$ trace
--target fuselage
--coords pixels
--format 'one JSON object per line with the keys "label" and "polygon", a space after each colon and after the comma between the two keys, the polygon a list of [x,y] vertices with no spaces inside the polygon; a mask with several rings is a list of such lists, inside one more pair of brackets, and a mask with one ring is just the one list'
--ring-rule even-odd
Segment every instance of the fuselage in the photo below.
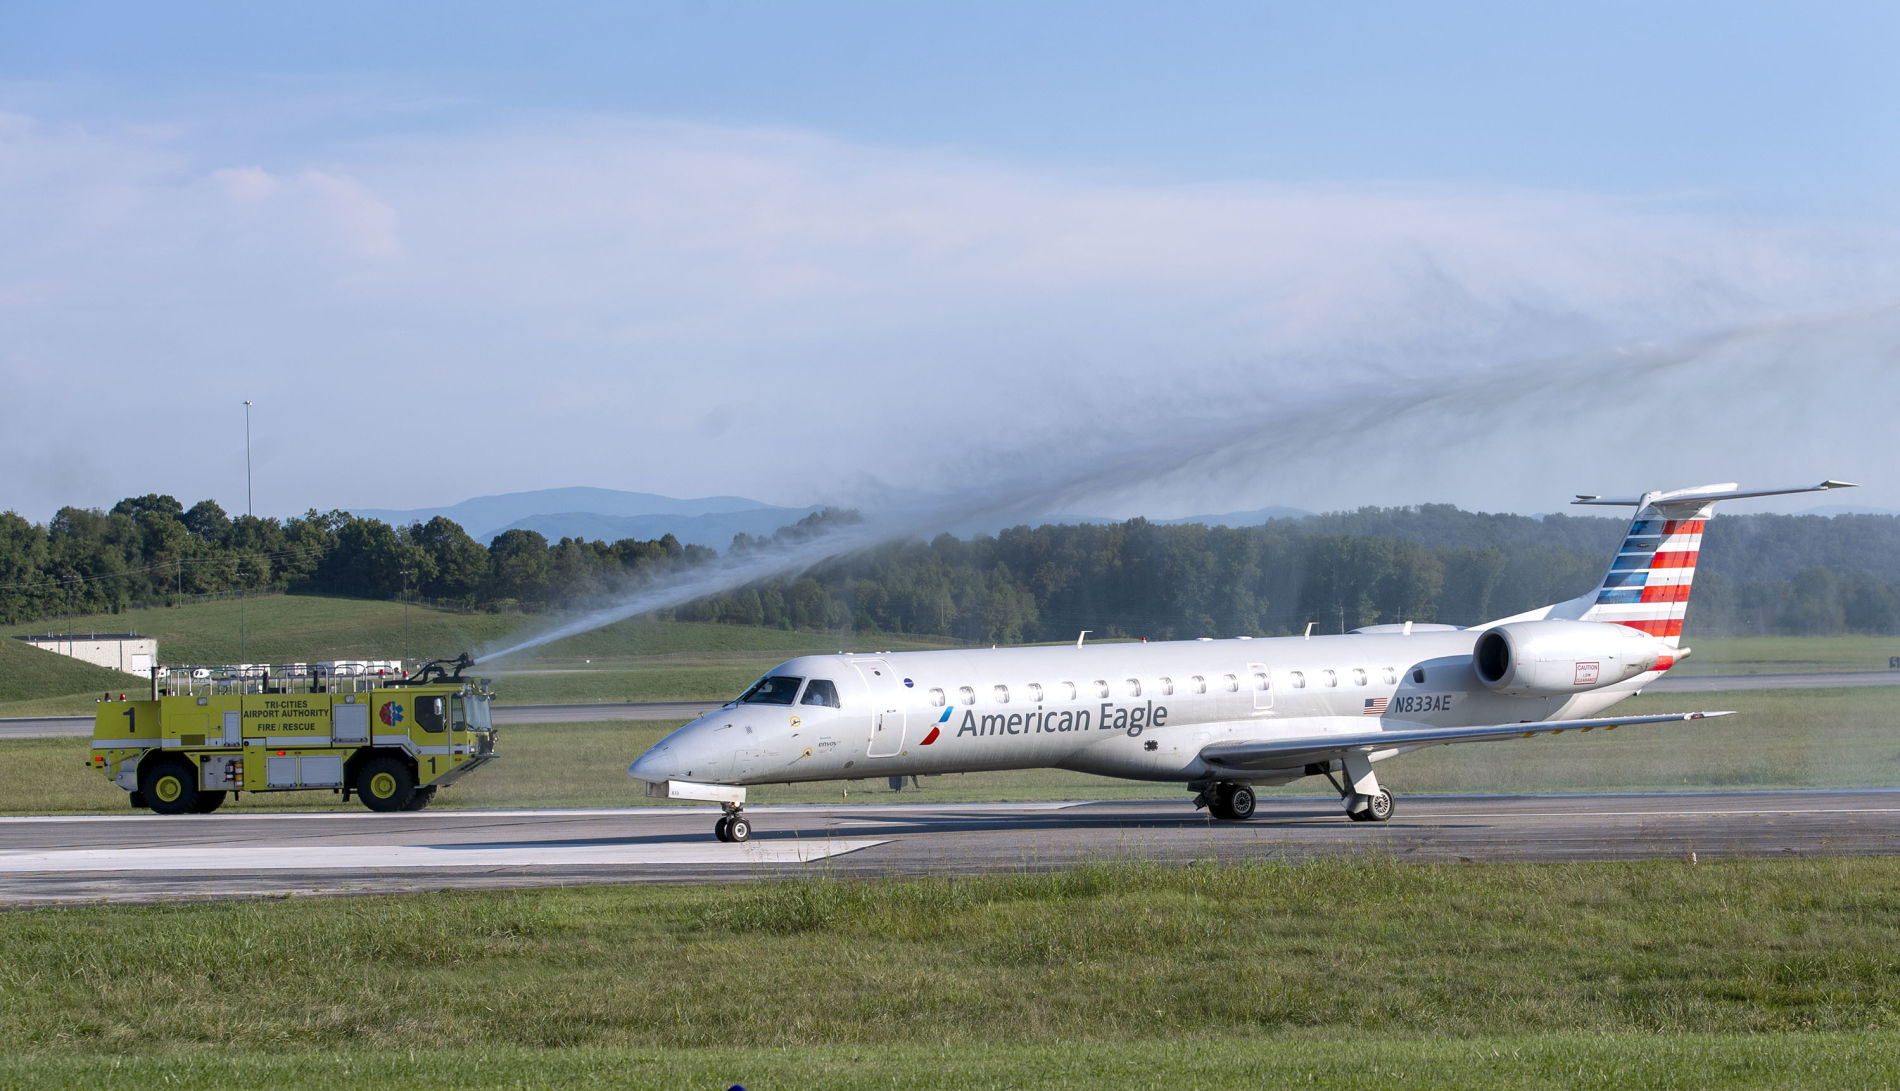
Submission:
{"label": "fuselage", "polygon": [[[1397,727],[1443,727],[1539,721],[1591,715],[1634,693],[1661,672],[1652,670],[1608,686],[1560,696],[1509,696],[1489,689],[1474,672],[1473,652],[1480,630],[1433,629],[1304,637],[1121,643],[799,657],[775,667],[743,698],[682,726],[629,768],[636,779],[743,785],[1052,767],[1126,778],[1194,784],[1216,776],[1200,755],[1210,744]],[[1251,775],[1257,784],[1294,779],[1304,770]]]}

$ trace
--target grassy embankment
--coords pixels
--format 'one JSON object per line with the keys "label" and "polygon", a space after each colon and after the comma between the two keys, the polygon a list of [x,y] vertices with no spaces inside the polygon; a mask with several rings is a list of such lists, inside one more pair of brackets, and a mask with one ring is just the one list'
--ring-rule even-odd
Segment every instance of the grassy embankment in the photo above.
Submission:
{"label": "grassy embankment", "polygon": [[0,636],[0,716],[32,713],[9,713],[6,709],[17,706],[22,707],[46,701],[49,696],[88,712],[104,692],[118,693],[137,686],[139,680],[129,674],[96,666],[64,655],[33,647],[14,639],[10,635]]}
{"label": "grassy embankment", "polygon": [[[730,697],[775,663],[797,654],[831,652],[854,646],[851,637],[740,626],[634,619],[564,640],[483,667],[479,673],[494,677],[503,703],[694,700]],[[250,598],[243,605],[245,635],[240,655],[239,602],[227,600],[72,619],[73,631],[135,631],[158,640],[161,663],[174,664],[276,663],[402,657],[405,645],[403,607],[399,603],[314,596],[273,595]],[[54,668],[73,661],[7,640],[16,650],[49,662],[31,672],[0,659],[0,716],[89,714],[100,692],[137,686],[139,679],[112,671],[74,673],[71,679]],[[550,623],[548,619],[508,615],[468,614],[411,605],[406,645],[417,659],[501,647]],[[864,638],[882,651],[944,646],[942,642],[880,636]],[[41,623],[0,627],[0,637],[48,629]]]}
{"label": "grassy embankment", "polygon": [[[1733,708],[1739,715],[1695,723],[1655,725],[1488,744],[1436,748],[1400,757],[1379,766],[1382,779],[1401,799],[1413,794],[1892,786],[1900,783],[1900,723],[1888,688],[1641,696],[1618,707],[1633,713]],[[438,795],[432,807],[605,806],[649,805],[624,773],[626,764],[678,724],[671,721],[506,726],[500,740],[501,760]],[[853,802],[1166,798],[1185,795],[1178,786],[1126,781],[1055,770],[1026,770],[924,777],[920,789],[893,794],[883,780],[752,788],[755,805],[839,801],[844,790]],[[125,793],[85,766],[87,739],[0,740],[0,811],[11,813],[119,813],[127,809]],[[323,809],[342,806],[331,791],[250,794],[226,806],[226,811]],[[1269,794],[1323,795],[1326,785],[1310,778]]]}
{"label": "grassy embankment", "polygon": [[1194,866],[1108,863],[1055,874],[864,883],[819,878],[741,887],[637,887],[34,910],[8,914],[0,962],[0,1083],[7,1086],[348,1085],[1011,1087],[1286,1085],[1511,1087],[1893,1086],[1900,1074],[1900,862],[1892,859],[1564,865],[1421,865],[1369,859]]}

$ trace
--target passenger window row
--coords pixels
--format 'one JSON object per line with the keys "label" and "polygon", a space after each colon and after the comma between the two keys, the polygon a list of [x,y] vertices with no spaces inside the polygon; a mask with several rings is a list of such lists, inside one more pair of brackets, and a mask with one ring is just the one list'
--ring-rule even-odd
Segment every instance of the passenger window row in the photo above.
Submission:
{"label": "passenger window row", "polygon": [[[1177,684],[1173,676],[1161,676],[1147,684],[1138,678],[1127,678],[1116,686],[1106,679],[1095,679],[1086,684],[1087,691],[1096,699],[1110,699],[1118,692],[1129,698],[1177,695]],[[1200,695],[1210,692],[1206,676],[1193,675],[1180,684],[1179,693]],[[990,689],[989,698],[996,704],[1009,704],[1015,694],[1007,684],[995,684]],[[1021,691],[1027,700],[1039,704],[1044,703],[1047,693],[1042,683],[1024,684]],[[1070,680],[1056,684],[1060,700],[1075,701],[1082,688]],[[1241,678],[1234,673],[1219,676],[1218,684],[1223,691],[1233,693],[1241,692]],[[934,687],[928,691],[931,707],[944,707],[949,701],[949,693],[944,688]],[[959,704],[975,704],[976,687],[965,685],[954,689]],[[1262,670],[1251,675],[1251,686],[1264,692],[1270,688],[1269,675]],[[1292,675],[1296,687],[1304,685],[1302,676],[1296,671]]]}
{"label": "passenger window row", "polygon": [[[1294,670],[1287,673],[1289,687],[1293,689],[1304,689],[1308,685],[1305,671]],[[1325,687],[1336,687],[1338,683],[1337,671],[1326,669],[1319,672],[1318,683]],[[1370,684],[1368,670],[1364,668],[1353,668],[1350,672],[1354,685],[1363,686]],[[1390,666],[1380,668],[1380,675],[1385,685],[1396,685],[1398,681],[1398,671]],[[1416,681],[1423,682],[1423,670],[1414,671]]]}

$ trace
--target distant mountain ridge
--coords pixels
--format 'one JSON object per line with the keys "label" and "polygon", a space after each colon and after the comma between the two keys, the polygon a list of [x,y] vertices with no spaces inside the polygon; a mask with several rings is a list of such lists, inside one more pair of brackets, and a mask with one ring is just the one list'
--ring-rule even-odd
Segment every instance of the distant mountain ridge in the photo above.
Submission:
{"label": "distant mountain ridge", "polygon": [[656,539],[670,532],[682,542],[725,550],[736,533],[768,534],[819,509],[777,507],[743,497],[721,496],[683,499],[654,494],[590,487],[566,487],[474,497],[449,506],[411,509],[352,509],[354,514],[400,527],[441,515],[454,521],[479,542],[486,543],[509,529],[531,529],[552,540],[569,537],[615,541],[627,538]]}
{"label": "distant mountain ridge", "polygon": [[[670,533],[682,542],[725,551],[738,533],[764,537],[821,509],[818,505],[798,508],[776,506],[734,495],[682,499],[647,493],[591,487],[567,487],[480,496],[442,507],[407,509],[352,509],[354,514],[401,527],[440,516],[449,518],[484,545],[508,530],[527,528],[553,541],[566,538],[612,542],[630,538],[652,541]],[[1289,507],[1269,507],[1250,511],[1149,520],[1161,526],[1194,523],[1235,527],[1256,525],[1275,519],[1298,519],[1312,513]],[[1122,522],[1120,518],[1058,513],[1032,520],[1037,524],[1104,524]],[[990,534],[1028,520],[1018,519],[999,525],[983,519],[952,529],[957,535]]]}
{"label": "distant mountain ridge", "polygon": [[1265,508],[1221,514],[1200,515],[1170,519],[1150,520],[1161,525],[1181,525],[1197,523],[1213,526],[1237,527],[1254,526],[1281,519],[1302,519],[1315,514],[1302,509],[1280,506],[1271,506]]}
{"label": "distant mountain ridge", "polygon": [[724,552],[738,533],[769,537],[777,530],[821,509],[816,507],[801,509],[763,507],[751,510],[690,515],[659,515],[611,516],[593,512],[550,513],[527,517],[494,532],[491,538],[513,528],[537,531],[551,541],[567,538],[613,542],[625,539],[656,540],[670,533],[683,544],[703,545]]}

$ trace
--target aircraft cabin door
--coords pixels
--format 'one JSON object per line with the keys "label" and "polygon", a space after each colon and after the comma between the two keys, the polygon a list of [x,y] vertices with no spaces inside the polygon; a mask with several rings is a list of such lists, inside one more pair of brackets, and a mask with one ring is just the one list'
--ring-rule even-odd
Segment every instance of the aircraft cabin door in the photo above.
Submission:
{"label": "aircraft cabin door", "polygon": [[871,718],[867,757],[887,757],[897,755],[902,748],[906,725],[906,692],[901,680],[897,678],[889,664],[883,659],[854,660],[852,664],[865,681],[871,697],[870,714]]}
{"label": "aircraft cabin door", "polygon": [[1270,673],[1266,665],[1259,663],[1249,663],[1247,667],[1247,683],[1252,692],[1253,708],[1257,711],[1270,710],[1273,706],[1273,693],[1271,688]]}

